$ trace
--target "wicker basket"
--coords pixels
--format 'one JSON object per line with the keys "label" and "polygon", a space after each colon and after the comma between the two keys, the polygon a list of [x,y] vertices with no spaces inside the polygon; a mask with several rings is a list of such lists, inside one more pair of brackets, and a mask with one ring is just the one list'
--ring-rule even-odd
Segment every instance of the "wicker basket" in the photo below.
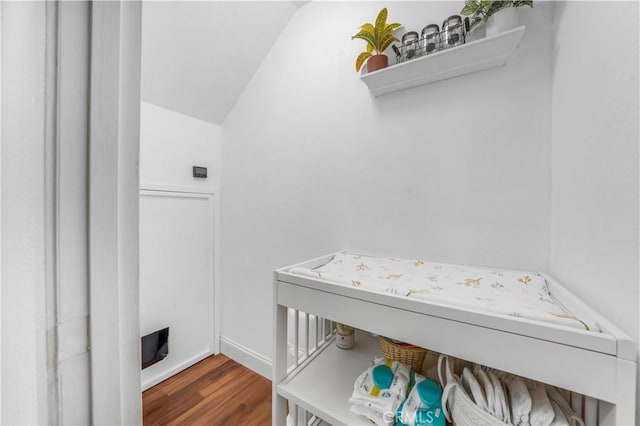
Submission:
{"label": "wicker basket", "polygon": [[387,338],[380,336],[380,341],[382,353],[385,358],[400,362],[410,367],[416,372],[420,372],[428,350],[420,347],[403,344],[399,344],[392,341]]}
{"label": "wicker basket", "polygon": [[[440,355],[438,362],[438,374],[440,382],[443,387],[442,404],[443,412],[447,420],[455,426],[509,426],[507,424],[485,411],[474,402],[468,394],[460,382],[459,377],[454,374],[449,360],[445,355]],[[443,376],[443,366],[445,374]]]}

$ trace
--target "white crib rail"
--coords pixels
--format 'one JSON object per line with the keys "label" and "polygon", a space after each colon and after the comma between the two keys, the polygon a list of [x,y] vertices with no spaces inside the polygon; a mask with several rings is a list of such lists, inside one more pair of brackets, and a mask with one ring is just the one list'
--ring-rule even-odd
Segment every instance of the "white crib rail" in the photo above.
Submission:
{"label": "white crib rail", "polygon": [[287,329],[292,331],[288,337],[289,354],[288,371],[298,367],[318,350],[332,337],[335,332],[335,324],[330,320],[295,309],[288,309]]}

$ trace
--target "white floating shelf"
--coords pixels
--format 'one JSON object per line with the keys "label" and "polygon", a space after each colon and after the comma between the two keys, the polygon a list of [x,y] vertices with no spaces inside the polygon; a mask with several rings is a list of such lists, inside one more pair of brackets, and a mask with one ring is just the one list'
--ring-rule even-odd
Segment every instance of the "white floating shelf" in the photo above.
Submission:
{"label": "white floating shelf", "polygon": [[484,38],[459,46],[388,67],[374,72],[361,75],[362,81],[367,85],[374,96],[378,96],[413,87],[505,65],[517,48],[525,31],[526,26],[521,26],[511,30],[489,37]]}

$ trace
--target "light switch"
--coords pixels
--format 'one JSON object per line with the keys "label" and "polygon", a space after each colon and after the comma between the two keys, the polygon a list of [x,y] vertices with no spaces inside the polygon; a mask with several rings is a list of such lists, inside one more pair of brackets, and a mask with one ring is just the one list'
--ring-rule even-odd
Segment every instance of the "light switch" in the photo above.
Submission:
{"label": "light switch", "polygon": [[205,167],[197,166],[193,166],[193,177],[196,178],[207,178],[207,168]]}

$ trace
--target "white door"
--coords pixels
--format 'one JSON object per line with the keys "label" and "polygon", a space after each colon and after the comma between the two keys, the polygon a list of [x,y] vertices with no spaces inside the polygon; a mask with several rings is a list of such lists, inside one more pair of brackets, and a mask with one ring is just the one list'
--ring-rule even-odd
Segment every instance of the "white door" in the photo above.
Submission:
{"label": "white door", "polygon": [[213,353],[214,349],[214,328],[213,211],[213,195],[143,190],[140,194],[140,326],[141,336],[169,326],[169,355],[163,360],[142,371],[142,388],[146,389]]}

